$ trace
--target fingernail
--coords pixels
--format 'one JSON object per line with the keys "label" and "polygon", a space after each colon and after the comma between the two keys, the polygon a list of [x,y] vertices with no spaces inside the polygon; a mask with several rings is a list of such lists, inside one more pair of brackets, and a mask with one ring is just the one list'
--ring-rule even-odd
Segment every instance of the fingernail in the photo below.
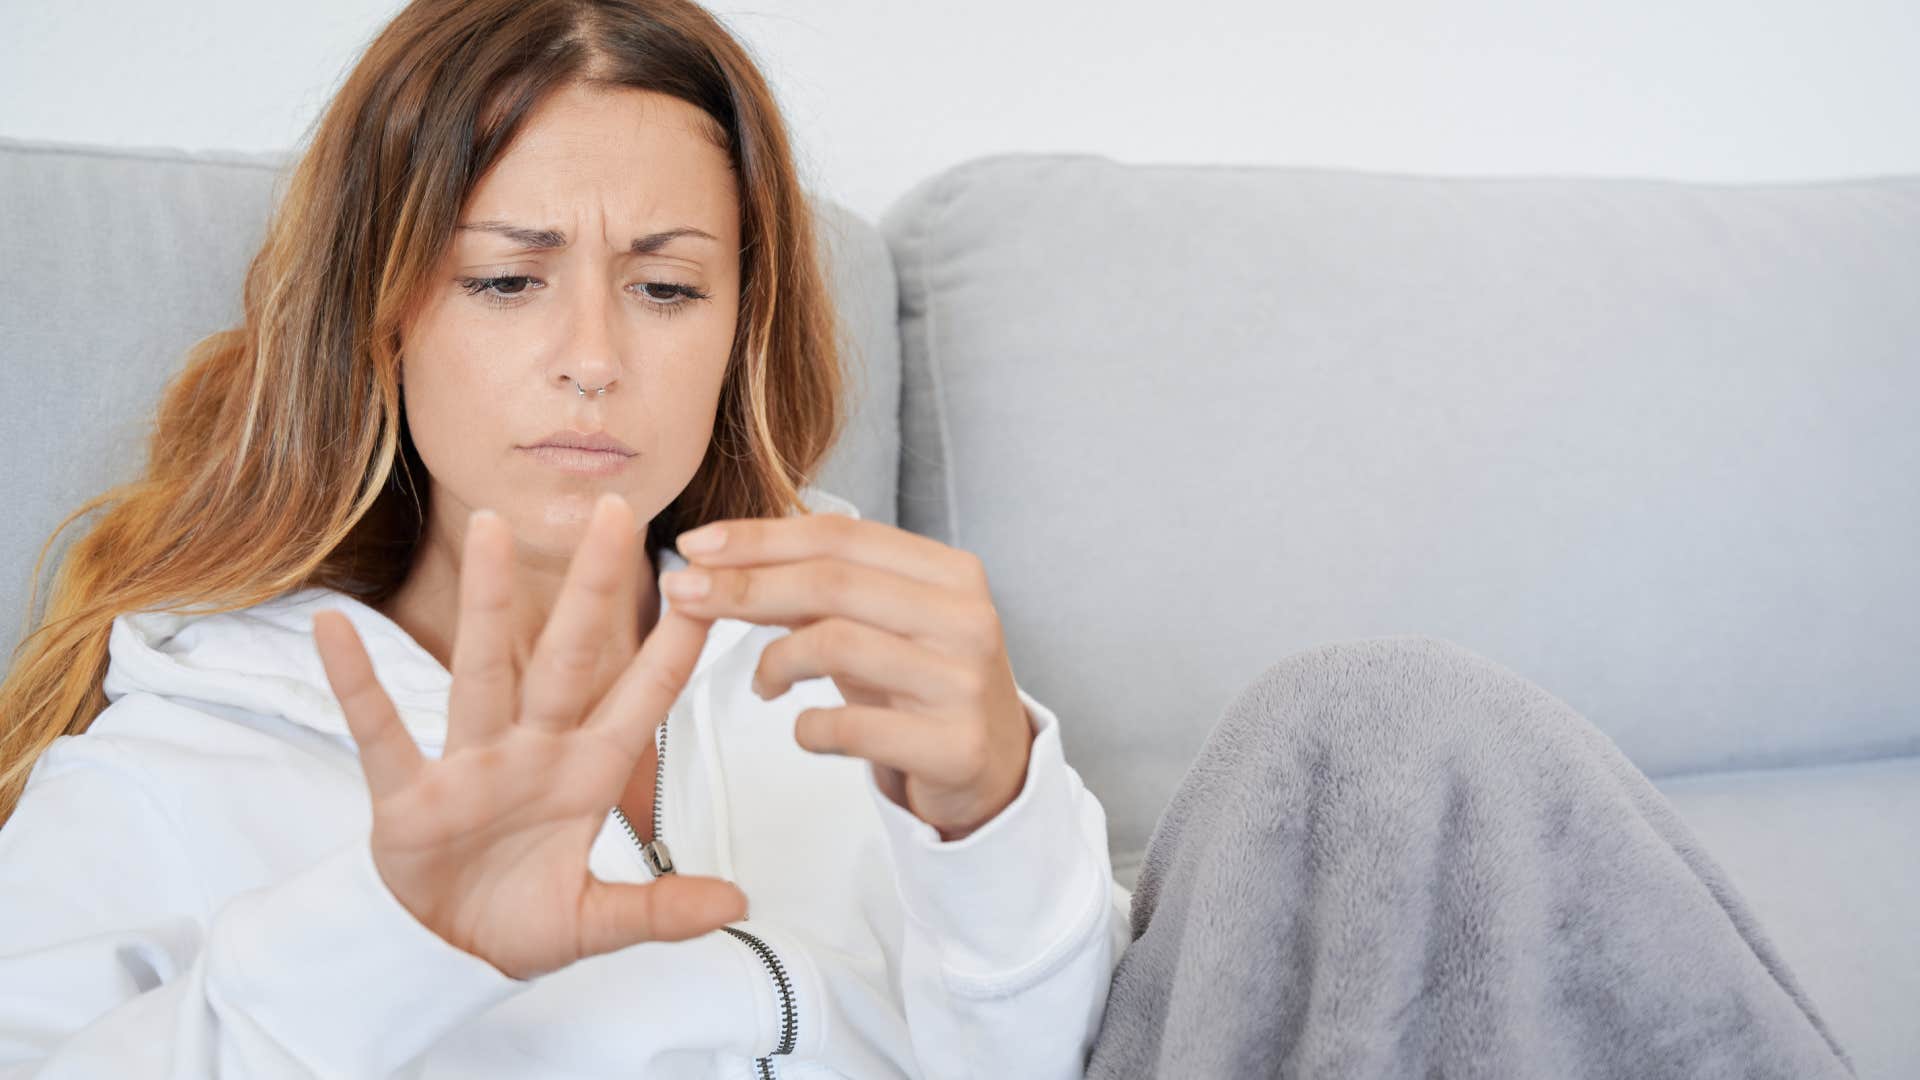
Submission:
{"label": "fingernail", "polygon": [[725,527],[716,523],[707,525],[681,534],[676,541],[677,548],[683,553],[709,553],[722,547],[726,538]]}

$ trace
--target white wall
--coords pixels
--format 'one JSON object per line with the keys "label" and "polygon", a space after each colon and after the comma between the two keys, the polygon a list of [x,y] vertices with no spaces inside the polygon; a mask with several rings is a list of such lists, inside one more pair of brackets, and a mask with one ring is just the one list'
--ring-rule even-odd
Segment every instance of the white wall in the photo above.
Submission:
{"label": "white wall", "polygon": [[[1269,163],[1436,173],[1623,175],[1717,181],[1788,180],[1920,171],[1920,0],[1589,0],[1584,5],[1543,0],[1371,0],[1317,4],[1190,0],[1184,4],[1010,0],[769,0],[712,5],[762,61],[788,113],[811,185],[872,218],[919,178],[976,155],[1011,150],[1077,150],[1133,161]],[[393,0],[65,0],[0,0],[0,136],[260,151],[293,146],[373,32],[400,6]]]}

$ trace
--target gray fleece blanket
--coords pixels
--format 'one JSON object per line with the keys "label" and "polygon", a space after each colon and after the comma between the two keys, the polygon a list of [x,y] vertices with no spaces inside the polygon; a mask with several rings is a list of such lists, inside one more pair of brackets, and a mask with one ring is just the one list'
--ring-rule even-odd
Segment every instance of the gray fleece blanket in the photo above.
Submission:
{"label": "gray fleece blanket", "polygon": [[1131,906],[1132,942],[1121,958],[1086,1072],[1090,1078],[1209,1077],[1793,1078],[1849,1077],[1854,1069],[1736,891],[1657,791],[1604,734],[1549,692],[1476,653],[1443,640],[1416,636],[1342,642],[1283,658],[1227,707],[1154,829]]}

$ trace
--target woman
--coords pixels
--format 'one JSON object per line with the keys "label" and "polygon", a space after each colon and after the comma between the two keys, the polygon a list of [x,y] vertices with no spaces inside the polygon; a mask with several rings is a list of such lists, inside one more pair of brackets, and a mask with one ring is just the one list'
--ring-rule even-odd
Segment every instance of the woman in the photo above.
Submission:
{"label": "woman", "polygon": [[833,326],[777,113],[742,50],[701,10],[679,2],[415,2],[374,43],[318,127],[248,280],[245,325],[211,339],[167,393],[143,480],[81,508],[106,511],[61,566],[47,614],[0,690],[7,731],[0,769],[0,1076],[649,1076],[1840,1076],[1846,1060],[1734,893],[1654,790],[1598,731],[1545,691],[1461,648],[1419,637],[1343,643],[1283,658],[1230,705],[1156,826],[1130,909],[1110,877],[1104,811],[1062,757],[1058,720],[1014,683],[982,568],[969,554],[869,521],[808,483],[841,422]]}
{"label": "woman", "polygon": [[[247,279],[245,325],[210,339],[166,392],[143,478],[88,505],[106,511],[60,567],[46,615],[1,689],[7,822],[0,834],[0,1060],[44,1076],[1080,1076],[1125,927],[1100,805],[1062,758],[1055,717],[1016,686],[977,558],[873,521],[808,483],[844,415],[834,327],[803,195],[771,94],[745,53],[707,13],[687,2],[421,2],[404,9],[372,44],[314,131]],[[709,591],[676,593],[692,556],[706,569]]]}

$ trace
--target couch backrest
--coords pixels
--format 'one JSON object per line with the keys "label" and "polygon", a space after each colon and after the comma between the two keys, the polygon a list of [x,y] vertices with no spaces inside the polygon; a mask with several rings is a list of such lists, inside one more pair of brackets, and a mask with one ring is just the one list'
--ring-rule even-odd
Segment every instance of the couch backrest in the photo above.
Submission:
{"label": "couch backrest", "polygon": [[1282,655],[1328,641],[1406,633],[1447,638],[1505,664],[1580,709],[1651,773],[1920,751],[1920,176],[1735,186],[1631,179],[1443,178],[1313,168],[1133,166],[1094,156],[1016,154],[977,160],[925,180],[881,217],[900,280],[904,377],[901,524],[980,554],[989,568],[1021,682],[1060,713],[1068,755],[1107,805],[1116,852],[1137,852],[1209,727],[1235,692]]}
{"label": "couch backrest", "polygon": [[[87,498],[137,474],[160,387],[183,366],[187,348],[206,335],[238,323],[244,272],[259,243],[291,154],[191,153],[0,138],[0,430],[4,431],[0,484],[11,505],[0,521],[0,667],[20,636],[34,558],[54,525]],[[894,285],[888,251],[874,226],[837,204],[815,198],[821,249],[845,324],[842,341],[854,387],[850,428],[816,479],[817,486],[855,502],[862,516],[894,523],[899,377]],[[43,595],[53,560],[83,527],[77,523],[62,534],[42,572]]]}

